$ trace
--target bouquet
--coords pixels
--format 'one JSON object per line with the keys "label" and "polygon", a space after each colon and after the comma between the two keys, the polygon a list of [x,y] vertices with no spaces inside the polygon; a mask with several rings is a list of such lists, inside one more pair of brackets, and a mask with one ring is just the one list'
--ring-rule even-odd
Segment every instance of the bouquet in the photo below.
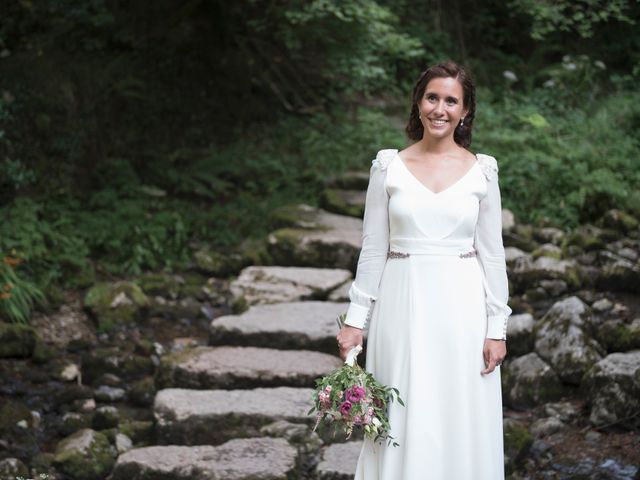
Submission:
{"label": "bouquet", "polygon": [[[388,405],[393,401],[397,401],[400,405],[405,406],[397,389],[381,385],[372,375],[361,368],[356,362],[356,358],[362,349],[360,345],[350,351],[343,366],[327,376],[316,380],[316,389],[313,394],[314,406],[308,413],[312,414],[316,410],[316,421],[313,431],[323,422],[334,427],[334,434],[339,430],[344,431],[348,440],[355,428],[362,428],[365,436],[377,442],[387,440],[389,445],[399,446],[389,434],[390,428],[387,412]],[[337,317],[339,328],[343,327],[345,315]]]}

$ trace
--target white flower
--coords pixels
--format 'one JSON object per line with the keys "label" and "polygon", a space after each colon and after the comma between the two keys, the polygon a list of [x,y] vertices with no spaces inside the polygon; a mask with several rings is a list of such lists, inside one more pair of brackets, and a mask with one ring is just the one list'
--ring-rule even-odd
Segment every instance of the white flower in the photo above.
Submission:
{"label": "white flower", "polygon": [[553,88],[555,85],[555,81],[551,79],[549,79],[543,83],[543,86],[546,88]]}
{"label": "white flower", "polygon": [[518,79],[516,75],[513,71],[509,70],[505,70],[504,72],[503,70],[503,77],[508,80],[512,82],[516,82]]}
{"label": "white flower", "polygon": [[595,66],[603,70],[606,69],[605,63],[600,60],[596,60],[594,63]]}
{"label": "white flower", "polygon": [[562,66],[567,70],[572,71],[576,70],[577,67],[575,63],[571,62],[567,63],[566,63]]}

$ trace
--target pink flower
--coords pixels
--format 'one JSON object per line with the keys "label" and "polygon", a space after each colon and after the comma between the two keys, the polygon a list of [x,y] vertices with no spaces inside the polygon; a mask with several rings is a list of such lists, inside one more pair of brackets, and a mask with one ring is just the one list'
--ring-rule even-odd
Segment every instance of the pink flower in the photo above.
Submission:
{"label": "pink flower", "polygon": [[362,419],[360,415],[355,415],[353,419],[354,424],[356,424],[357,425],[362,423]]}
{"label": "pink flower", "polygon": [[363,420],[363,424],[367,425],[368,424],[371,422],[371,416],[367,414],[365,414]]}
{"label": "pink flower", "polygon": [[347,401],[346,401],[342,403],[339,408],[340,413],[344,416],[348,416],[352,406],[351,402]]}
{"label": "pink flower", "polygon": [[367,413],[370,417],[371,416],[374,414],[374,410],[373,407],[369,407],[367,411]]}
{"label": "pink flower", "polygon": [[329,393],[333,390],[332,389],[331,385],[327,385],[325,388],[325,390],[328,394]]}
{"label": "pink flower", "polygon": [[344,392],[342,391],[338,391],[337,396],[338,399],[342,399],[343,397]]}
{"label": "pink flower", "polygon": [[364,398],[365,398],[366,394],[365,389],[359,386],[355,386],[347,390],[346,395],[346,399],[349,401],[354,402],[358,402]]}

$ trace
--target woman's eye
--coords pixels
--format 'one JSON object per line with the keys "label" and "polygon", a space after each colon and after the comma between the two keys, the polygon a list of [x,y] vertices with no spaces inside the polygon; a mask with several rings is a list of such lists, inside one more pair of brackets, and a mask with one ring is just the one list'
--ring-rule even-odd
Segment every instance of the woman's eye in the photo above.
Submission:
{"label": "woman's eye", "polygon": [[454,99],[447,99],[446,104],[447,102],[447,104],[452,106],[457,104],[457,101]]}

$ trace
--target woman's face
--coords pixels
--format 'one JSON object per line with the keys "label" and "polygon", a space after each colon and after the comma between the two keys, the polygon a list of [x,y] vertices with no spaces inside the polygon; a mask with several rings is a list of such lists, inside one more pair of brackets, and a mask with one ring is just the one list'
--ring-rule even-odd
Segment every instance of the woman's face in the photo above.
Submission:
{"label": "woman's face", "polygon": [[466,115],[467,111],[463,105],[463,87],[457,79],[450,77],[445,78],[435,78],[430,81],[425,88],[425,92],[418,104],[420,115],[424,128],[424,136],[441,139],[452,136],[461,119]]}

